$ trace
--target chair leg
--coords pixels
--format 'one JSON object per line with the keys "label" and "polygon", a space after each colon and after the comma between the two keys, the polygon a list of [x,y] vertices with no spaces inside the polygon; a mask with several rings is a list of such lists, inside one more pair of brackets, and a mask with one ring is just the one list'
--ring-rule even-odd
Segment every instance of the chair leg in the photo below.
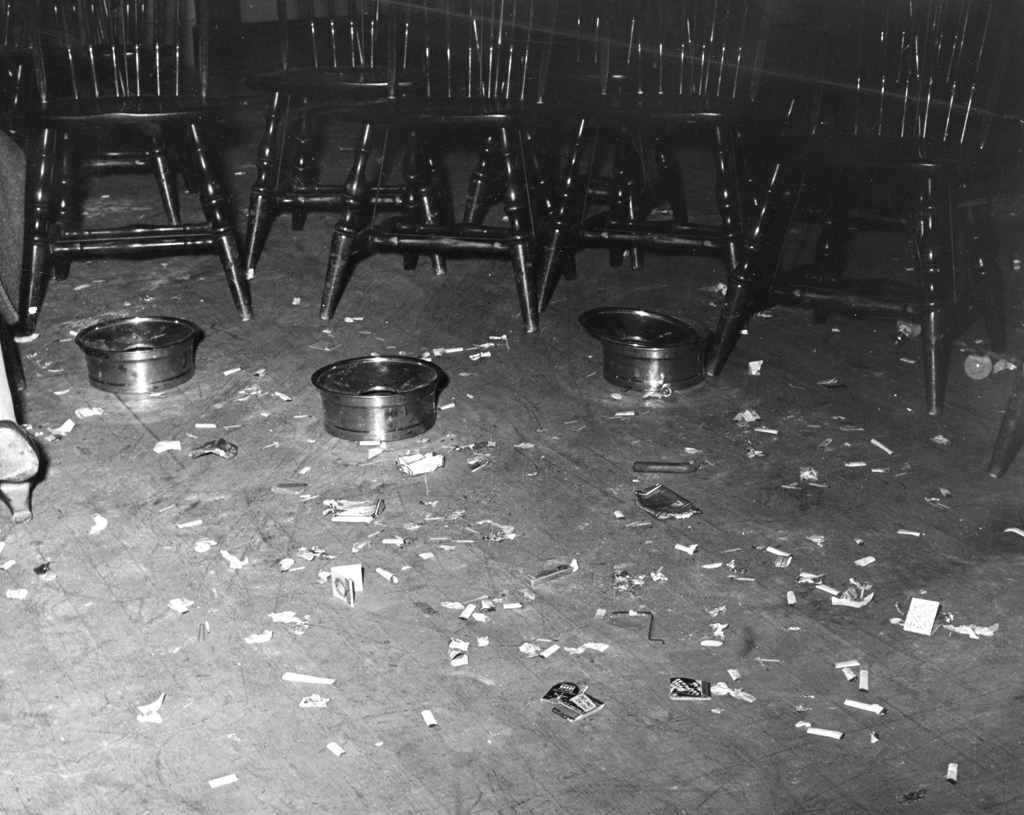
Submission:
{"label": "chair leg", "polygon": [[235,232],[232,226],[228,201],[221,188],[209,163],[198,122],[191,122],[188,126],[188,132],[194,151],[197,169],[201,182],[199,194],[201,204],[217,246],[227,282],[240,319],[247,322],[253,315],[251,297],[248,280],[243,270]]}
{"label": "chair leg", "polygon": [[1024,380],[1024,375],[1019,371],[1015,376],[1014,384],[1004,414],[988,467],[989,476],[999,478],[1005,474],[1024,443]]}
{"label": "chair leg", "polygon": [[[313,115],[311,109],[307,107],[299,116],[295,135],[293,141],[295,145],[291,187],[297,194],[316,185],[316,160],[313,127]],[[291,227],[293,231],[302,231],[307,220],[308,210],[305,206],[300,205],[291,210]]]}
{"label": "chair leg", "polygon": [[519,154],[518,133],[514,136],[508,128],[501,128],[499,138],[506,177],[506,184],[503,198],[505,212],[508,218],[510,250],[519,304],[526,331],[533,334],[539,327],[537,296],[534,263],[535,228],[530,219],[526,197],[527,193],[523,170],[518,159]]}
{"label": "chair leg", "polygon": [[170,159],[166,142],[162,134],[152,137],[149,155],[158,189],[166,216],[170,224],[178,226],[182,223],[175,171]]}
{"label": "chair leg", "polygon": [[253,277],[260,256],[264,248],[276,202],[276,191],[281,159],[280,130],[288,105],[284,94],[275,94],[269,104],[263,134],[257,150],[255,179],[251,189],[244,252],[244,261],[247,277]]}
{"label": "chair leg", "polygon": [[[633,223],[641,219],[639,211],[640,204],[639,199],[642,182],[642,161],[631,141],[631,132],[624,128],[618,134],[614,146],[612,172],[615,190],[610,210],[612,220],[624,223]],[[621,266],[627,252],[630,257],[630,264],[633,271],[643,268],[644,253],[641,247],[624,245],[613,245],[610,249],[610,265],[614,267]]]}
{"label": "chair leg", "polygon": [[796,197],[788,194],[787,179],[782,178],[782,164],[775,164],[759,206],[748,225],[739,265],[728,270],[728,282],[727,291],[709,352],[706,366],[708,375],[715,376],[722,371],[750,316],[768,300],[773,278],[776,271]]}
{"label": "chair leg", "polygon": [[[72,140],[70,131],[65,130],[60,133],[55,144],[55,157],[52,165],[54,174],[51,183],[51,189],[55,192],[51,197],[50,219],[52,224],[59,224],[62,229],[67,228],[73,206],[73,181],[75,177],[71,145]],[[56,280],[64,280],[68,278],[70,270],[70,259],[66,257],[51,256],[51,277]]]}
{"label": "chair leg", "polygon": [[916,253],[924,305],[921,323],[921,339],[927,407],[930,416],[941,415],[951,353],[952,312],[954,293],[952,246],[947,238],[951,225],[943,218],[943,208],[938,205],[934,179],[928,178],[922,182],[918,199],[918,219],[916,239]]}
{"label": "chair leg", "polygon": [[665,138],[657,138],[654,144],[654,158],[660,184],[663,188],[672,212],[673,218],[676,222],[685,223],[689,222],[683,178],[676,163],[672,158],[669,151],[670,146]]}
{"label": "chair leg", "polygon": [[594,143],[595,130],[586,119],[581,119],[567,157],[561,186],[552,216],[549,220],[544,241],[541,248],[538,274],[540,297],[539,308],[541,312],[547,308],[564,270],[565,263],[572,258],[578,245],[578,233],[584,212],[587,187],[587,173],[582,170],[586,146]]}
{"label": "chair leg", "polygon": [[717,207],[721,218],[725,248],[724,260],[727,273],[740,265],[743,248],[744,231],[740,198],[742,188],[740,177],[736,163],[735,136],[734,129],[720,126],[713,129],[713,151],[716,173],[715,194]]}
{"label": "chair leg", "polygon": [[999,243],[997,233],[991,217],[991,201],[987,200],[982,204],[967,209],[968,228],[967,245],[970,258],[971,286],[980,301],[981,313],[991,349],[1000,353],[1006,351],[1006,296],[1003,274],[998,262]]}
{"label": "chair leg", "polygon": [[320,310],[321,319],[327,320],[333,317],[352,270],[352,256],[355,249],[357,237],[364,226],[368,217],[371,190],[367,180],[367,167],[370,157],[373,134],[372,124],[365,124],[355,151],[353,163],[344,187],[341,213],[334,228]]}
{"label": "chair leg", "polygon": [[493,136],[489,136],[480,150],[476,164],[471,172],[465,205],[463,223],[478,225],[482,223],[488,209],[494,198],[494,191],[500,183],[502,174],[500,165],[501,151]]}
{"label": "chair leg", "polygon": [[[427,160],[422,135],[419,131],[411,131],[409,141],[403,162],[403,175],[405,186],[408,191],[409,216],[414,220],[425,225],[438,225],[443,223],[443,202],[439,199],[435,176],[432,171],[432,166]],[[430,257],[435,275],[443,275],[446,271],[446,259],[436,252]],[[405,270],[415,269],[417,257],[414,253],[406,253]]]}
{"label": "chair leg", "polygon": [[49,241],[51,214],[52,187],[54,182],[54,165],[57,134],[52,128],[45,128],[30,143],[26,176],[25,222],[21,282],[20,311],[20,330],[27,334],[34,333],[48,278],[52,271],[52,257]]}
{"label": "chair leg", "polygon": [[31,491],[31,480],[39,472],[39,454],[34,443],[23,428],[16,421],[14,402],[4,360],[4,355],[0,353],[0,492],[11,509],[15,524],[31,519],[30,495]]}

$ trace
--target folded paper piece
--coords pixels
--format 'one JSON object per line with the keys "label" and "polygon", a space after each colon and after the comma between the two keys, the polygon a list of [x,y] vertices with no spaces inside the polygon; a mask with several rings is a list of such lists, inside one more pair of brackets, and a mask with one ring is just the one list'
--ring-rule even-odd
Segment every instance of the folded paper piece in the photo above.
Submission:
{"label": "folded paper piece", "polygon": [[405,474],[412,476],[428,473],[443,467],[445,463],[445,458],[442,454],[434,453],[416,453],[408,455],[399,456],[396,462],[396,467]]}
{"label": "folded paper piece", "polygon": [[604,707],[604,703],[586,693],[586,686],[580,686],[572,682],[560,682],[552,687],[541,699],[556,702],[551,711],[568,721],[576,721],[594,714]]}
{"label": "folded paper piece", "polygon": [[686,519],[702,512],[694,504],[663,485],[659,484],[645,490],[639,490],[635,492],[635,499],[638,506],[646,512],[659,520],[678,519]]}
{"label": "folded paper piece", "polygon": [[374,500],[359,500],[327,499],[323,501],[326,508],[322,514],[330,515],[332,522],[353,523],[369,523],[383,512],[385,506],[382,497]]}
{"label": "folded paper piece", "polygon": [[671,700],[706,700],[711,698],[710,684],[708,681],[683,677],[672,677],[669,681],[670,686],[669,695]]}
{"label": "folded paper piece", "polygon": [[332,567],[329,572],[333,596],[344,601],[349,606],[355,606],[355,593],[363,591],[363,568],[361,564],[351,564]]}

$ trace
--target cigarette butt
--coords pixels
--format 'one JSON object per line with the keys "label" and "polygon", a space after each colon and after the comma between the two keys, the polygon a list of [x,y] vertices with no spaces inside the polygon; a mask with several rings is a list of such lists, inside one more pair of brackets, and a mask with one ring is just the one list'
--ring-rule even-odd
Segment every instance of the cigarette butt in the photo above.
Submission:
{"label": "cigarette butt", "polygon": [[208,786],[212,789],[238,782],[238,778],[236,774],[232,773],[231,774],[208,780]]}
{"label": "cigarette butt", "polygon": [[851,660],[846,660],[835,663],[834,668],[841,670],[845,668],[853,668],[861,666],[859,660],[855,659],[849,659]]}
{"label": "cigarette butt", "polygon": [[786,592],[786,600],[788,605],[792,606],[796,604],[796,596],[794,591],[791,590]]}
{"label": "cigarette butt", "polygon": [[958,779],[958,764],[950,762],[947,767],[946,778],[945,776],[946,781],[952,784],[956,784]]}
{"label": "cigarette butt", "polygon": [[377,567],[374,571],[384,579],[393,584],[397,584],[398,578],[395,574],[380,567]]}
{"label": "cigarette butt", "polygon": [[768,553],[774,555],[778,557],[791,557],[791,554],[775,547],[768,546],[764,549]]}
{"label": "cigarette butt", "polygon": [[867,668],[861,668],[859,672],[858,683],[858,690],[866,693],[869,689],[869,673]]}
{"label": "cigarette butt", "polygon": [[439,727],[437,720],[429,709],[421,710],[421,715],[425,724],[429,727],[434,728]]}
{"label": "cigarette butt", "polygon": [[805,729],[807,734],[826,737],[838,740],[843,738],[843,732],[835,730],[821,728],[812,726]]}
{"label": "cigarette butt", "polygon": [[876,439],[870,438],[870,443],[888,455],[893,455],[893,451],[885,445]]}
{"label": "cigarette butt", "polygon": [[852,681],[857,677],[857,673],[850,667],[845,667],[841,669],[843,674],[847,681]]}
{"label": "cigarette butt", "polygon": [[896,534],[901,535],[915,537],[921,537],[923,533],[914,530],[906,529],[900,528],[902,529],[898,529]]}
{"label": "cigarette butt", "polygon": [[330,752],[336,757],[340,757],[345,754],[345,750],[337,743],[332,741],[326,745],[326,749]]}
{"label": "cigarette butt", "polygon": [[472,616],[476,609],[476,604],[470,603],[464,607],[463,611],[459,615],[461,619],[465,620],[469,620]]}
{"label": "cigarette butt", "polygon": [[851,708],[873,713],[877,715],[883,715],[886,713],[886,709],[881,705],[862,702],[857,700],[848,699],[844,701],[844,705]]}

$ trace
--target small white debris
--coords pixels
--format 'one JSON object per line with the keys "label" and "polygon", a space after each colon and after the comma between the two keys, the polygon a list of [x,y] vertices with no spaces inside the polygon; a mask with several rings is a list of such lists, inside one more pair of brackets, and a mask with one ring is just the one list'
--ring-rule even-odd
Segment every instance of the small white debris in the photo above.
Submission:
{"label": "small white debris", "polygon": [[211,789],[215,789],[224,786],[238,782],[239,779],[235,773],[231,773],[231,774],[208,780],[208,784]]}
{"label": "small white debris", "polygon": [[247,558],[239,558],[226,550],[222,549],[221,551],[221,555],[227,562],[230,568],[234,570],[242,569],[250,563]]}
{"label": "small white debris", "polygon": [[336,757],[340,757],[345,754],[345,750],[337,743],[332,741],[326,745],[326,749]]}
{"label": "small white debris", "polygon": [[939,434],[931,438],[931,441],[939,445],[947,446],[951,443],[949,439],[943,435]]}
{"label": "small white debris", "polygon": [[330,699],[315,693],[304,697],[300,700],[299,705],[300,708],[317,708],[322,709],[327,707],[330,701]]}
{"label": "small white debris", "polygon": [[433,713],[429,709],[421,710],[421,716],[426,726],[431,728],[440,727]]}
{"label": "small white debris", "polygon": [[754,360],[748,362],[748,374],[752,376],[760,376],[764,362],[763,360]]}
{"label": "small white debris", "polygon": [[888,455],[893,455],[893,451],[883,443],[874,438],[870,438],[870,443]]}
{"label": "small white debris", "polygon": [[216,540],[205,538],[195,542],[193,549],[196,553],[203,554],[208,552],[213,546],[217,545]]}
{"label": "small white debris", "polygon": [[271,629],[266,629],[261,632],[250,634],[244,638],[244,642],[251,645],[262,644],[268,642],[272,639],[273,633]]}
{"label": "small white debris", "polygon": [[172,610],[180,614],[186,614],[194,605],[194,601],[184,598],[174,598],[168,602],[168,607]]}
{"label": "small white debris", "polygon": [[159,711],[164,701],[166,694],[162,692],[157,699],[150,703],[139,706],[137,706],[138,711],[137,720],[141,723],[161,724],[163,721]]}
{"label": "small white debris", "polygon": [[332,685],[337,681],[333,678],[292,672],[286,672],[280,677],[284,681],[295,683],[325,685]]}
{"label": "small white debris", "polygon": [[18,589],[8,589],[4,592],[7,599],[16,600],[25,600],[28,596],[28,590],[23,588]]}
{"label": "small white debris", "polygon": [[177,440],[163,440],[161,441],[157,441],[153,448],[153,451],[158,454],[170,451],[182,451],[181,442]]}
{"label": "small white debris", "polygon": [[91,535],[95,535],[100,533],[108,527],[108,520],[102,515],[94,513],[91,517],[93,522],[88,534]]}
{"label": "small white debris", "polygon": [[75,416],[80,419],[89,418],[103,415],[103,408],[86,407],[75,409]]}
{"label": "small white debris", "polygon": [[435,453],[414,453],[409,455],[399,456],[396,462],[396,467],[406,475],[413,476],[432,472],[444,466],[445,458],[443,454]]}

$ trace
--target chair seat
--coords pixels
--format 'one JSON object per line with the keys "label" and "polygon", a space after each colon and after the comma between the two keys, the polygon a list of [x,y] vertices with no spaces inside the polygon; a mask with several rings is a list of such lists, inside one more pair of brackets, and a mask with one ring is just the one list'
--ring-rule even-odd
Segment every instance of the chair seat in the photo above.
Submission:
{"label": "chair seat", "polygon": [[[247,78],[247,85],[254,90],[274,93],[278,92],[313,96],[323,94],[328,95],[333,93],[381,95],[388,90],[388,71],[385,67],[367,68],[341,66],[337,67],[303,67],[253,75]],[[416,83],[410,76],[399,76],[397,82],[399,90],[410,90]]]}
{"label": "chair seat", "polygon": [[140,96],[132,97],[73,99],[60,99],[41,105],[40,114],[43,120],[52,124],[101,121],[129,123],[135,121],[167,121],[195,119],[205,114],[209,108],[208,103],[197,97]]}
{"label": "chair seat", "polygon": [[660,95],[656,94],[611,93],[603,95],[596,93],[581,93],[570,99],[556,98],[553,106],[567,112],[571,111],[597,122],[613,123],[654,122],[661,124],[716,124],[737,122],[751,111],[753,104],[743,100],[671,94]]}
{"label": "chair seat", "polygon": [[428,98],[404,97],[400,99],[384,99],[365,102],[341,103],[329,106],[331,112],[348,114],[353,121],[368,122],[384,126],[437,125],[465,125],[474,123],[498,126],[522,126],[561,112],[558,108],[516,101],[479,98]]}
{"label": "chair seat", "polygon": [[787,159],[797,161],[801,167],[845,167],[852,171],[876,174],[880,171],[932,175],[954,173],[965,165],[967,158],[959,144],[913,139],[867,135],[847,136],[821,136],[792,140],[780,151]]}

